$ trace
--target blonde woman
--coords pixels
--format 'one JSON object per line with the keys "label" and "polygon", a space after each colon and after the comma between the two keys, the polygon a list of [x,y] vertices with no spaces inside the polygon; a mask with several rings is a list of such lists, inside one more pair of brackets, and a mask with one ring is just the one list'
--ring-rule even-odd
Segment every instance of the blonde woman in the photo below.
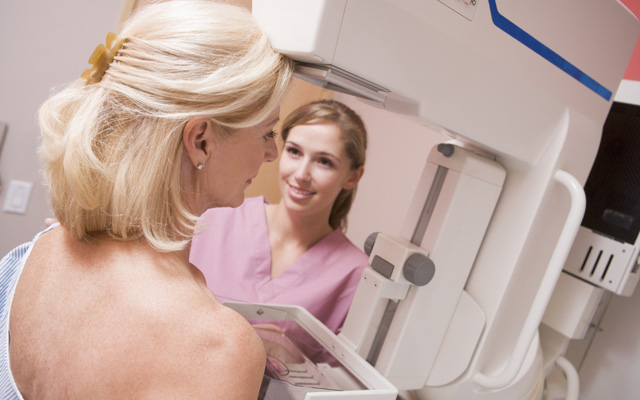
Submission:
{"label": "blonde woman", "polygon": [[298,305],[304,307],[334,332],[340,332],[363,270],[367,266],[368,256],[348,240],[343,232],[358,182],[363,175],[367,142],[365,126],[357,114],[342,103],[324,100],[304,105],[293,112],[284,120],[282,130],[284,145],[279,165],[279,183],[282,200],[276,204],[267,204],[263,197],[249,198],[239,209],[221,208],[208,210],[201,219],[207,223],[205,230],[194,238],[191,254],[191,262],[204,272],[208,285],[220,301],[236,301]]}
{"label": "blonde woman", "polygon": [[3,399],[65,398],[74,399],[105,398],[256,399],[265,363],[264,349],[258,336],[243,318],[217,302],[199,270],[189,263],[188,257],[197,217],[211,207],[242,205],[244,191],[262,163],[278,156],[272,130],[278,119],[279,105],[292,73],[292,62],[274,51],[246,10],[205,0],[185,0],[156,3],[137,13],[91,57],[95,66],[84,73],[83,77],[49,99],[39,112],[43,141],[41,152],[57,224],[3,258],[0,271],[0,392]]}

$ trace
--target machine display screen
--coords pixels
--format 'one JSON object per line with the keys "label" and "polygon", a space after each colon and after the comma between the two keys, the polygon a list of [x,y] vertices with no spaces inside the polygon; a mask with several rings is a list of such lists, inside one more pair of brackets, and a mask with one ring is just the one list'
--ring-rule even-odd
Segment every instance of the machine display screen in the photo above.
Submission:
{"label": "machine display screen", "polygon": [[600,146],[593,166],[585,186],[586,199],[587,199],[585,215],[582,224],[585,227],[619,241],[634,244],[640,231],[640,106],[624,103],[614,102],[604,126]]}

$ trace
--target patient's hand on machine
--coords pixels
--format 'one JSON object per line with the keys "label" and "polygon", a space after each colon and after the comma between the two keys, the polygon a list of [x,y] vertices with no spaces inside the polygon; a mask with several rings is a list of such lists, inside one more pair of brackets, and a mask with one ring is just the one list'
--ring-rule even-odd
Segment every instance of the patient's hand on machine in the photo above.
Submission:
{"label": "patient's hand on machine", "polygon": [[282,374],[287,364],[299,364],[305,362],[305,357],[297,347],[286,335],[284,330],[278,326],[273,324],[258,324],[253,326],[256,331],[262,340],[265,347],[267,358],[267,363]]}

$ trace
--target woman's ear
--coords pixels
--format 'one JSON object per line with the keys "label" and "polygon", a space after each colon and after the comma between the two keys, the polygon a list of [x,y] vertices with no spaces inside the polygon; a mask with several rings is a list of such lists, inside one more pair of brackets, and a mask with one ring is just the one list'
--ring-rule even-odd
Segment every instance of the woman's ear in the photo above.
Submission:
{"label": "woman's ear", "polygon": [[343,186],[343,189],[348,190],[352,189],[356,186],[363,175],[364,171],[364,166],[362,166],[352,171],[351,170]]}
{"label": "woman's ear", "polygon": [[198,168],[198,166],[206,164],[210,157],[215,143],[215,133],[213,125],[210,119],[205,117],[196,117],[187,121],[182,133],[183,137],[183,144],[188,156],[194,167]]}

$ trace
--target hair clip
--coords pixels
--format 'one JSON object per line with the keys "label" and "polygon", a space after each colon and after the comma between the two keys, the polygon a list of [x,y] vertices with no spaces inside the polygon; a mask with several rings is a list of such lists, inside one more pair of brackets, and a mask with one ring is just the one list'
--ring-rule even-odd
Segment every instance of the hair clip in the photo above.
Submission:
{"label": "hair clip", "polygon": [[94,66],[84,71],[81,75],[88,83],[96,83],[100,81],[109,67],[115,57],[122,47],[125,39],[120,39],[112,32],[108,32],[106,39],[106,48],[103,44],[98,45],[92,54],[89,59],[89,63]]}

